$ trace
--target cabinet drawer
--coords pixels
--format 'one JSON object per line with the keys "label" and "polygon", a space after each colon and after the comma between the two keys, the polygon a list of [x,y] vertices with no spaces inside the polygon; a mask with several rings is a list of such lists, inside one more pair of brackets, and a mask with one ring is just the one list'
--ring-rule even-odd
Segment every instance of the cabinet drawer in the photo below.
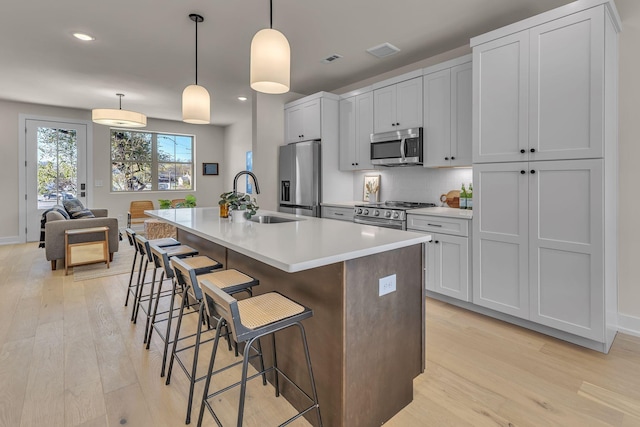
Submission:
{"label": "cabinet drawer", "polygon": [[463,219],[459,219],[436,216],[417,215],[409,214],[407,217],[407,229],[410,229],[438,233],[461,236],[469,236],[469,220]]}
{"label": "cabinet drawer", "polygon": [[326,207],[323,206],[321,212],[322,218],[331,219],[341,220],[346,221],[353,221],[354,215],[353,208]]}

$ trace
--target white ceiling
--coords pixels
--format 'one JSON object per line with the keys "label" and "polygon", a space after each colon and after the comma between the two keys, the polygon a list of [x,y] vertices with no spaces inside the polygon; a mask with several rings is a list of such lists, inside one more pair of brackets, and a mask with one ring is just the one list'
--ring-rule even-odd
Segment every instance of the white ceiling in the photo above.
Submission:
{"label": "white ceiling", "polygon": [[[85,109],[118,107],[117,92],[124,93],[123,108],[142,112],[153,118],[181,120],[181,94],[184,87],[195,80],[195,24],[188,17],[189,13],[200,13],[206,20],[198,25],[199,45],[198,83],[206,87],[212,95],[212,124],[227,125],[250,113],[252,92],[249,86],[249,53],[251,40],[256,31],[269,26],[269,0],[2,0],[0,7],[0,99]],[[291,45],[291,91],[303,94],[333,90],[467,44],[471,37],[571,2],[564,0],[274,0],[273,27],[284,33]],[[364,50],[385,42],[398,46],[402,52],[383,59],[372,57]],[[78,31],[93,35],[97,40],[88,43],[76,40],[71,34]],[[335,53],[344,57],[329,64],[321,63],[321,59]],[[242,94],[250,99],[242,104],[236,98]]]}

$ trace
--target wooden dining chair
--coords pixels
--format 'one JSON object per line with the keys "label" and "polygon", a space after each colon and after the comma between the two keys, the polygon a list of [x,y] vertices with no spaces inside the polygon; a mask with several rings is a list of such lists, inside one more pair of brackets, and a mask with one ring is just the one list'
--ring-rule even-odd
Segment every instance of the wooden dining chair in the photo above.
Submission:
{"label": "wooden dining chair", "polygon": [[127,228],[131,228],[133,224],[143,224],[145,220],[151,218],[144,213],[145,210],[151,210],[155,209],[152,201],[148,200],[142,200],[138,201],[131,201],[128,213],[127,222]]}

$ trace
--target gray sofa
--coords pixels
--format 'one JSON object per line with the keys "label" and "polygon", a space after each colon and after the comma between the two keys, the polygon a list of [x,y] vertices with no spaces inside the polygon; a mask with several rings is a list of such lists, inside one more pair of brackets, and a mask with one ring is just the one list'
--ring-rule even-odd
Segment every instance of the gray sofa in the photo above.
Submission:
{"label": "gray sofa", "polygon": [[[52,270],[56,270],[56,264],[57,260],[65,261],[65,230],[105,226],[109,227],[109,244],[110,260],[113,261],[113,253],[117,252],[119,247],[119,231],[117,218],[108,218],[108,209],[90,209],[96,218],[70,219],[64,219],[60,213],[52,211],[46,214],[47,219],[45,225],[45,247],[46,259],[51,262]],[[102,240],[105,236],[101,233],[74,236],[72,243]]]}

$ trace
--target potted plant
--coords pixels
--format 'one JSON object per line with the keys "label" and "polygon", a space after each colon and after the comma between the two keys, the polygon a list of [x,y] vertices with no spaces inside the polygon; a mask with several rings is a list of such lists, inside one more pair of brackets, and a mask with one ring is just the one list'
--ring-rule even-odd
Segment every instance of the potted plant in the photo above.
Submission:
{"label": "potted plant", "polygon": [[228,202],[229,210],[232,214],[233,222],[242,222],[251,218],[260,207],[255,203],[257,202],[255,198],[251,199],[250,195],[241,193],[232,193],[226,197]]}
{"label": "potted plant", "polygon": [[171,208],[171,201],[168,199],[159,199],[159,205],[160,209],[167,209]]}
{"label": "potted plant", "polygon": [[196,207],[196,197],[193,195],[189,194],[187,195],[186,195],[183,202],[177,204],[175,208],[192,208]]}

